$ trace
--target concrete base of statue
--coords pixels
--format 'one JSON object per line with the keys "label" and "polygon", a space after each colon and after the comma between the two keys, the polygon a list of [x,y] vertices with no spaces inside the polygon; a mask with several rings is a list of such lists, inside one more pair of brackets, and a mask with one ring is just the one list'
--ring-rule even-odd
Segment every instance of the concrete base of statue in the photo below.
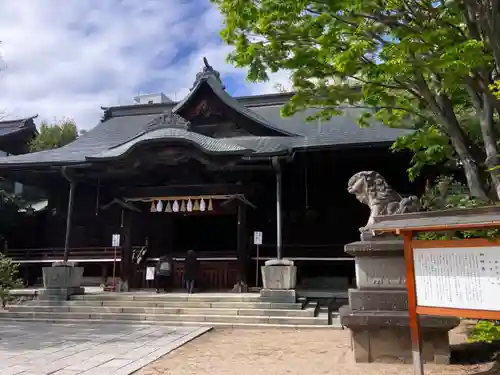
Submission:
{"label": "concrete base of statue", "polygon": [[38,299],[45,300],[68,300],[73,295],[80,294],[84,294],[84,288],[81,287],[83,276],[83,267],[77,267],[70,263],[56,263],[51,267],[43,267],[42,271],[43,273],[43,281],[44,287],[40,292]]}
{"label": "concrete base of statue", "polygon": [[[364,233],[361,241],[346,245],[345,252],[355,257],[357,289],[349,289],[349,306],[342,307],[339,311],[341,324],[350,329],[353,354],[357,362],[412,363],[412,356],[404,259],[403,250],[403,242],[396,237],[373,237]],[[420,320],[423,348],[423,360],[428,363],[443,364],[448,364],[450,359],[450,349],[448,332],[459,324],[459,319],[446,317],[421,316]]]}
{"label": "concrete base of statue", "polygon": [[[409,314],[404,311],[354,311],[345,305],[339,310],[342,324],[350,329],[351,343],[351,348],[353,352],[354,358],[357,363],[412,363],[412,349],[409,324]],[[420,324],[422,343],[422,358],[425,363],[429,363],[445,365],[450,363],[450,354],[449,331],[458,325],[458,319],[442,317],[424,316],[420,320]]]}

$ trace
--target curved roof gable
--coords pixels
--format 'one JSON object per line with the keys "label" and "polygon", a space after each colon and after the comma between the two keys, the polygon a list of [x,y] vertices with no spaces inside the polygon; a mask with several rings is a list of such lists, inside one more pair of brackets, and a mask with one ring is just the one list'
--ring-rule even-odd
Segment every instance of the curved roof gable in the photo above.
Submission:
{"label": "curved roof gable", "polygon": [[223,84],[220,78],[220,73],[213,69],[208,63],[205,57],[204,59],[205,66],[202,72],[200,72],[196,75],[196,79],[191,89],[189,94],[172,109],[172,112],[179,114],[183,113],[195,100],[201,90],[204,86],[208,86],[212,93],[223,103],[242,116],[255,123],[265,128],[270,134],[277,136],[297,136],[297,134],[292,133],[277,126],[271,122],[245,106],[226,92]]}
{"label": "curved roof gable", "polygon": [[36,126],[33,120],[39,116],[37,115],[31,117],[19,119],[11,120],[0,121],[0,137],[11,135],[18,132],[27,131],[32,137],[38,133]]}
{"label": "curved roof gable", "polygon": [[182,129],[176,128],[159,128],[145,133],[128,142],[96,155],[88,156],[86,160],[104,160],[120,158],[125,156],[133,151],[137,148],[143,145],[156,143],[175,144],[190,144],[199,149],[203,152],[209,154],[226,154],[224,155],[235,154],[243,155],[254,151],[233,143],[227,142],[221,139],[216,139]]}

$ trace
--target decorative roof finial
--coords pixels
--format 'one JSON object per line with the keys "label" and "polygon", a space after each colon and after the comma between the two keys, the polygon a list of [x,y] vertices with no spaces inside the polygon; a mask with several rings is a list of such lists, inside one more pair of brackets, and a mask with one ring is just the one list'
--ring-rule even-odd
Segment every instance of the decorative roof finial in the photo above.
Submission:
{"label": "decorative roof finial", "polygon": [[221,85],[224,90],[226,88],[225,87],[222,82],[220,77],[220,73],[218,71],[214,70],[212,66],[208,63],[207,57],[203,57],[203,62],[205,66],[204,66],[202,71],[196,74],[196,78],[192,88],[191,87],[191,91],[200,81],[208,79],[210,77],[214,77]]}
{"label": "decorative roof finial", "polygon": [[203,57],[203,61],[205,65],[204,72],[205,70],[205,69],[210,70],[214,71],[213,70],[212,66],[210,66],[206,57]]}

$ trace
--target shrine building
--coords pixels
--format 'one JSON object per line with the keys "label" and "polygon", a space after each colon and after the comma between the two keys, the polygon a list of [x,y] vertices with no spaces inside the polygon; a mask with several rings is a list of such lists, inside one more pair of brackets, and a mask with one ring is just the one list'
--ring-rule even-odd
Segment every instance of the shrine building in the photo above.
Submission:
{"label": "shrine building", "polygon": [[[31,284],[39,282],[42,267],[67,259],[84,267],[84,277],[90,280],[109,277],[115,264],[118,276],[132,288],[149,287],[144,270],[161,255],[171,254],[175,260],[175,283],[181,285],[184,258],[189,248],[196,251],[201,263],[200,286],[205,290],[229,290],[240,281],[252,287],[259,283],[258,264],[278,256],[293,260],[298,267],[299,290],[313,279],[343,278],[349,282],[354,277],[354,261],[344,251],[344,245],[359,239],[358,228],[365,225],[369,210],[346,191],[348,179],[360,170],[377,170],[397,191],[407,194],[415,193],[422,188],[408,183],[407,170],[411,155],[391,152],[390,145],[406,131],[386,127],[375,122],[368,128],[360,128],[356,122],[360,109],[347,108],[342,115],[327,121],[305,121],[315,110],[309,110],[287,118],[281,116],[280,109],[293,95],[288,93],[234,97],[227,92],[218,72],[207,64],[196,77],[189,93],[182,101],[174,102],[162,94],[137,97],[134,104],[103,108],[103,115],[99,124],[70,144],[57,149],[0,158],[0,176],[39,188],[45,192],[47,201],[43,207],[31,210],[20,225],[7,236],[3,251],[19,263],[25,279]],[[254,231],[262,232],[263,243],[258,248],[253,244]],[[119,247],[112,247],[112,234],[120,234]]]}

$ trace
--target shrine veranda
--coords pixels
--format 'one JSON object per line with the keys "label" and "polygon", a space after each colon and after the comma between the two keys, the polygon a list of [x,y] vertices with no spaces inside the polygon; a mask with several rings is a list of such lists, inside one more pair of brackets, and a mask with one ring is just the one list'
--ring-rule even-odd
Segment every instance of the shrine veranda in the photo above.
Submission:
{"label": "shrine veranda", "polygon": [[[276,256],[278,247],[283,258],[293,259],[298,268],[298,288],[342,278],[347,285],[354,282],[354,261],[344,250],[344,245],[359,240],[358,228],[365,225],[369,210],[346,191],[348,178],[360,170],[378,170],[398,192],[416,195],[424,189],[421,183],[409,183],[406,172],[411,155],[392,152],[389,148],[395,139],[407,132],[376,123],[364,130],[356,124],[359,109],[347,108],[344,114],[324,122],[306,122],[313,109],[286,119],[281,116],[280,110],[293,94],[279,94],[233,97],[228,94],[216,71],[207,65],[197,76],[189,94],[180,102],[168,101],[103,108],[103,119],[93,129],[70,144],[59,149],[0,158],[0,172],[2,176],[43,190],[48,197],[45,207],[32,211],[7,237],[4,252],[21,264],[21,273],[29,285],[34,285],[41,276],[41,268],[64,259],[64,249],[68,249],[68,260],[84,267],[84,277],[96,283],[110,277],[115,263],[117,277],[127,282],[131,289],[152,287],[144,272],[162,255],[170,254],[175,260],[175,286],[181,286],[184,258],[189,248],[196,251],[201,263],[199,286],[205,290],[229,290],[237,283],[258,287],[258,265]],[[258,251],[253,242],[253,231],[262,231],[263,242]],[[119,247],[112,247],[112,234],[120,234]]]}

